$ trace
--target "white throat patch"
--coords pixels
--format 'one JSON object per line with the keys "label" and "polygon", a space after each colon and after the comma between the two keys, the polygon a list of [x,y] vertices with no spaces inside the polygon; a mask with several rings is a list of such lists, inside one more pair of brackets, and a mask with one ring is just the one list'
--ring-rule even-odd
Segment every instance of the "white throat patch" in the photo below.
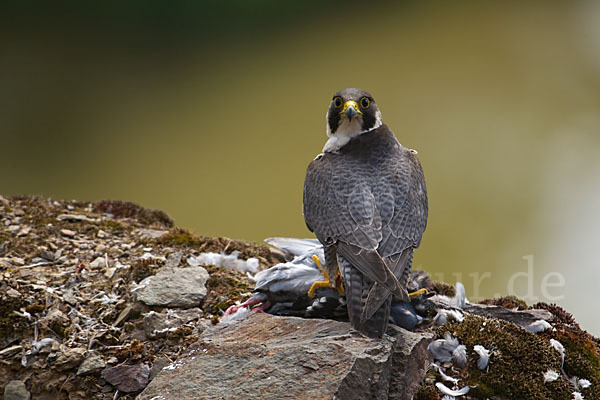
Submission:
{"label": "white throat patch", "polygon": [[331,153],[336,152],[353,138],[367,132],[374,130],[382,125],[382,118],[379,109],[376,113],[376,120],[374,126],[368,130],[362,130],[362,118],[354,118],[351,122],[345,117],[341,118],[339,126],[335,133],[332,133],[327,121],[327,134],[329,138],[324,147],[322,152],[329,152]]}

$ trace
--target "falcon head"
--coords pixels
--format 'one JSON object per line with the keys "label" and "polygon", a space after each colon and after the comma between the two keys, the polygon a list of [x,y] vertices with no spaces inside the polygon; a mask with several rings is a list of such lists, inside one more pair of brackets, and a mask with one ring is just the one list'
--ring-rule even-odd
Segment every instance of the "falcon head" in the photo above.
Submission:
{"label": "falcon head", "polygon": [[377,128],[382,124],[381,114],[371,95],[367,92],[363,90],[354,88],[348,88],[335,93],[331,101],[327,115],[327,134],[330,138],[322,151],[329,152],[334,152],[349,142],[352,138],[361,134]]}

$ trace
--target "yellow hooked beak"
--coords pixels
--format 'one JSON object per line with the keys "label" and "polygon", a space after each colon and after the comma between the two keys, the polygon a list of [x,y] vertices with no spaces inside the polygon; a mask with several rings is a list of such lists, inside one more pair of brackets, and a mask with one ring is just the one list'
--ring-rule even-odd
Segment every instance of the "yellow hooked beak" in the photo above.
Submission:
{"label": "yellow hooked beak", "polygon": [[351,121],[353,117],[362,113],[359,109],[358,104],[354,101],[350,100],[346,102],[345,103],[342,110],[339,114],[344,114],[348,117],[349,121]]}

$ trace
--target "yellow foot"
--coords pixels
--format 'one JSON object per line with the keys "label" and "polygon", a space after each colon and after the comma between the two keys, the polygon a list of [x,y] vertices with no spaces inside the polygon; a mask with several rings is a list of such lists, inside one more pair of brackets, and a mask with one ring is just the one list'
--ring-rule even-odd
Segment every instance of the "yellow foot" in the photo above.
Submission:
{"label": "yellow foot", "polygon": [[422,294],[427,293],[428,293],[428,290],[426,288],[422,288],[414,292],[409,293],[409,297],[416,297]]}
{"label": "yellow foot", "polygon": [[312,256],[312,257],[317,266],[322,272],[326,280],[322,281],[315,281],[312,285],[307,294],[310,298],[314,297],[316,290],[322,288],[326,288],[330,287],[330,282],[329,278],[328,273],[322,266],[319,257],[315,255]]}

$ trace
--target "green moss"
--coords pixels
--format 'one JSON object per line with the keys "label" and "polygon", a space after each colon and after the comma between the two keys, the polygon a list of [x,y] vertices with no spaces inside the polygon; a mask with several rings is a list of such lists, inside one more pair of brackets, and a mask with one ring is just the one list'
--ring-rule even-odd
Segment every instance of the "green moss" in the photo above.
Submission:
{"label": "green moss", "polygon": [[[493,320],[478,316],[466,314],[463,322],[454,322],[446,324],[438,329],[437,334],[440,338],[448,331],[467,347],[468,364],[464,372],[465,376],[463,381],[470,386],[475,386],[469,394],[478,399],[483,399],[495,396],[503,396],[509,398],[523,398],[540,399],[551,398],[556,400],[571,399],[572,388],[564,378],[560,378],[552,385],[544,384],[543,373],[549,369],[560,371],[561,360],[559,355],[550,345],[548,339],[528,332],[512,323],[500,320]],[[487,370],[482,371],[477,368],[476,363],[478,358],[473,350],[473,345],[481,345],[492,351],[489,366]]]}
{"label": "green moss", "polygon": [[176,228],[171,230],[166,234],[162,236],[156,240],[157,243],[162,245],[175,246],[195,247],[201,245],[201,241],[197,237],[193,236],[190,232],[184,229]]}
{"label": "green moss", "polygon": [[108,231],[112,233],[118,233],[124,231],[124,230],[131,231],[133,228],[129,226],[124,226],[120,223],[118,221],[112,220],[105,220],[99,223],[99,227],[104,230]]}

